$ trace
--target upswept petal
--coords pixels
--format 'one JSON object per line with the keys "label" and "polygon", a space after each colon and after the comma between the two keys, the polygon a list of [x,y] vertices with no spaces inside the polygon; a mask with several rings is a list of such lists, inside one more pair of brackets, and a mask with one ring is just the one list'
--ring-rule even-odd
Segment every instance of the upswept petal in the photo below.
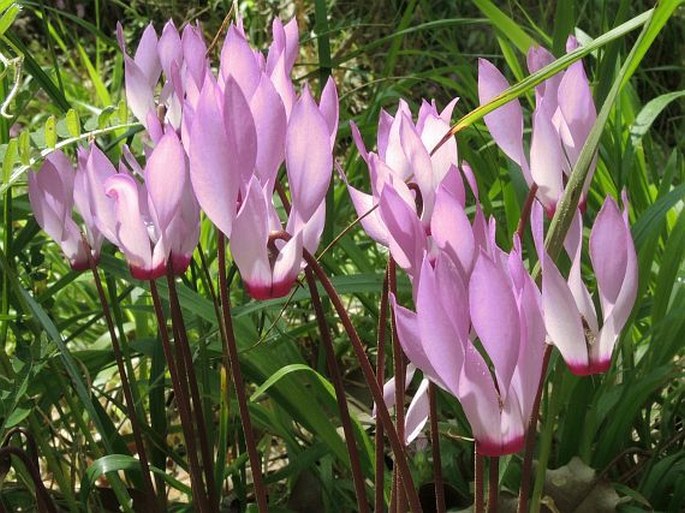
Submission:
{"label": "upswept petal", "polygon": [[244,96],[249,100],[260,82],[261,69],[253,51],[245,37],[233,23],[229,28],[222,49],[220,59],[220,67],[221,77],[227,82],[231,78],[239,85]]}
{"label": "upswept petal", "polygon": [[[216,93],[216,88],[210,80],[205,80],[191,129],[189,154],[191,183],[200,205],[210,219],[227,237],[231,236],[232,222],[236,215],[238,194],[241,181],[240,168],[236,169],[235,155],[231,153],[229,142]],[[249,125],[249,119],[244,121]]]}
{"label": "upswept petal", "polygon": [[423,259],[423,255],[427,248],[427,239],[425,231],[413,209],[402,199],[394,188],[386,185],[382,191],[379,204],[380,214],[383,221],[388,230],[390,251],[398,266],[407,271],[412,277],[417,276]]}
{"label": "upswept petal", "polygon": [[96,146],[92,144],[89,149],[84,171],[88,198],[88,203],[92,217],[98,230],[113,244],[118,245],[118,241],[116,233],[116,211],[114,202],[105,192],[105,183],[108,178],[117,174],[113,165],[104,153]]}
{"label": "upswept petal", "polygon": [[132,177],[126,174],[121,173],[107,179],[105,183],[105,194],[114,199],[117,219],[116,232],[119,247],[125,255],[130,267],[132,275],[139,279],[150,279],[163,274],[164,270],[154,269],[153,264],[151,243],[147,229],[140,213],[140,207],[138,185]]}
{"label": "upswept petal", "polygon": [[240,177],[244,183],[248,182],[253,174],[256,163],[258,141],[254,119],[247,98],[237,83],[230,76],[224,86],[223,118],[227,139],[227,147],[230,157],[230,164],[226,170],[235,177]]}
{"label": "upswept petal", "polygon": [[563,192],[562,169],[564,165],[564,158],[558,136],[547,110],[543,108],[537,108],[533,116],[533,131],[530,154],[530,170],[532,178],[539,188],[537,195],[543,203],[548,211],[553,211]]}
{"label": "upswept petal", "polygon": [[520,337],[520,328],[519,313],[509,278],[503,269],[481,251],[476,261],[469,283],[469,301],[471,320],[474,329],[494,365],[501,397],[506,400],[513,373],[519,359]]}
{"label": "upswept petal", "polygon": [[406,157],[406,161],[410,168],[415,181],[419,188],[422,198],[423,209],[420,216],[426,225],[428,223],[433,210],[435,189],[439,182],[434,182],[433,168],[430,156],[423,143],[412,122],[410,117],[402,114],[399,131],[401,144]]}
{"label": "upswept petal", "polygon": [[[454,266],[450,270],[447,266],[451,265],[448,259],[438,257],[434,270],[428,258],[424,258],[420,276],[416,300],[416,307],[419,331],[425,354],[436,374],[448,390],[459,397],[460,374],[464,365],[464,354],[465,334],[460,332],[459,325],[463,324],[456,317],[468,318],[468,307],[465,287]],[[446,273],[450,279],[444,280]]]}
{"label": "upswept petal", "polygon": [[596,110],[588,80],[583,67],[583,63],[579,61],[570,66],[564,74],[559,86],[558,97],[559,110],[564,121],[559,131],[563,141],[570,163],[570,167],[574,166],[596,118]]}
{"label": "upswept petal", "polygon": [[595,220],[590,237],[589,246],[590,256],[602,302],[603,314],[609,305],[615,304],[626,276],[628,254],[627,250],[629,235],[626,231],[622,216],[616,203],[611,197],[607,197]]}
{"label": "upswept petal", "polygon": [[[523,176],[530,185],[532,180],[523,147],[523,114],[519,100],[513,100],[485,116],[484,120],[494,140],[506,155],[521,167]],[[497,68],[491,63],[484,59],[479,59],[478,82],[479,100],[481,105],[486,103],[509,87],[509,83]]]}
{"label": "upswept petal", "polygon": [[287,172],[293,203],[304,218],[309,218],[319,206],[324,199],[331,180],[333,163],[329,134],[327,123],[307,89],[302,92],[301,98],[294,107],[289,120],[286,137],[286,162]]}
{"label": "upswept petal", "polygon": [[256,177],[253,177],[248,186],[246,195],[233,224],[233,231],[230,240],[231,251],[246,288],[250,295],[256,299],[265,299],[271,297],[272,281],[272,273],[267,245],[269,234],[268,220],[269,216],[269,205],[263,189]]}
{"label": "upswept petal", "polygon": [[157,46],[160,61],[166,76],[170,78],[173,64],[179,66],[183,58],[183,52],[181,40],[179,33],[172,20],[165,24]]}
{"label": "upswept petal", "polygon": [[388,230],[384,223],[377,205],[376,198],[357,189],[348,184],[347,186],[349,195],[357,214],[360,218],[360,223],[366,234],[378,243],[387,247],[389,244],[389,237]]}
{"label": "upswept petal", "polygon": [[[147,78],[148,83],[151,88],[154,88],[159,80],[161,74],[162,68],[159,58],[158,49],[158,40],[156,32],[151,22],[145,29],[141,37],[133,59],[135,63]],[[122,52],[126,53],[123,47]]]}
{"label": "upswept petal", "polygon": [[[536,105],[540,106],[544,98],[544,106],[552,115],[557,107],[557,96],[559,85],[563,74],[558,73],[553,75],[536,87]],[[529,49],[527,56],[527,66],[530,74],[535,73],[555,60],[555,58],[546,48],[535,45]]]}
{"label": "upswept petal", "polygon": [[155,112],[154,91],[154,85],[150,85],[150,80],[146,74],[128,55],[124,55],[125,69],[125,85],[127,102],[130,109],[134,115],[143,125],[147,126],[147,122],[148,112]]}
{"label": "upswept petal", "polygon": [[542,239],[543,225],[543,216],[541,206],[535,203],[531,213],[531,222],[536,248],[542,267],[542,307],[546,330],[553,344],[558,348],[571,371],[575,374],[584,375],[588,366],[588,354],[585,337],[580,315],[573,296],[566,282],[544,248],[544,243]]}
{"label": "upswept petal", "polygon": [[428,379],[423,379],[420,383],[405,414],[405,444],[409,444],[420,434],[428,419],[430,406],[428,393],[429,383]]}
{"label": "upswept petal", "polygon": [[303,232],[298,232],[280,248],[274,264],[272,284],[270,298],[276,298],[286,296],[290,291],[296,280],[302,266]]}
{"label": "upswept petal", "polygon": [[[188,73],[198,92],[201,88],[206,74],[208,70],[207,49],[200,27],[187,24],[184,29],[181,38],[183,53],[183,57]],[[188,89],[188,83],[185,88]]]}
{"label": "upswept petal", "polygon": [[285,142],[287,122],[285,108],[280,96],[274,87],[270,79],[266,74],[262,73],[259,84],[249,102],[253,117],[257,136],[256,172],[262,183],[267,184],[273,184],[279,167],[285,158]]}
{"label": "upswept petal", "polygon": [[473,264],[475,249],[475,242],[472,227],[462,205],[457,198],[446,189],[443,182],[437,191],[435,205],[431,221],[431,235],[438,248],[448,254],[454,263],[462,271],[465,278],[470,274]]}
{"label": "upswept petal", "polygon": [[169,130],[157,144],[147,161],[145,169],[145,183],[152,209],[154,209],[160,231],[165,232],[172,218],[179,209],[182,196],[186,190],[188,176],[185,152],[174,130]]}
{"label": "upswept petal", "polygon": [[582,216],[580,210],[577,210],[575,214],[565,240],[564,244],[571,261],[571,267],[569,271],[568,284],[582,318],[586,322],[587,327],[594,336],[598,333],[598,322],[594,304],[589,292],[582,279],[581,270],[582,238],[583,227],[582,226]]}
{"label": "upswept petal", "polygon": [[335,83],[330,76],[321,94],[321,98],[319,104],[320,111],[326,121],[331,138],[330,144],[332,149],[334,146],[338,129],[339,113],[339,102],[337,90]]}

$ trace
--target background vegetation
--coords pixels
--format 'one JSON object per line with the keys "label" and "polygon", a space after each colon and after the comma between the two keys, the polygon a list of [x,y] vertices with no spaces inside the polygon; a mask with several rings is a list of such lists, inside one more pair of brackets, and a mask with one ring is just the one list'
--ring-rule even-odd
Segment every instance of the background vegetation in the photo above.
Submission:
{"label": "background vegetation", "polygon": [[[44,480],[65,511],[116,511],[116,470],[131,470],[131,438],[106,327],[90,276],[72,273],[56,246],[39,229],[28,207],[25,175],[57,141],[71,151],[93,136],[114,157],[125,140],[138,145],[124,102],[122,56],[114,38],[116,21],[120,19],[129,46],[150,21],[159,29],[171,17],[178,26],[199,19],[210,41],[231,7],[229,1],[27,1],[0,1],[0,50],[6,59],[24,58],[19,72],[14,60],[1,66],[0,99],[19,85],[7,119],[0,119],[3,182],[0,197],[0,437],[21,425],[35,438]],[[684,378],[685,302],[685,159],[685,10],[681,5],[662,30],[629,83],[621,91],[601,138],[598,168],[587,203],[592,218],[605,197],[627,189],[631,202],[630,217],[640,265],[640,294],[608,375],[580,380],[553,363],[549,388],[543,399],[544,432],[541,437],[539,468],[559,469],[578,457],[602,478],[574,485],[566,503],[553,486],[540,491],[550,508],[572,512],[592,493],[619,500],[619,511],[681,511],[685,500],[685,382]],[[365,167],[354,150],[347,121],[354,119],[371,147],[380,109],[394,110],[399,98],[406,98],[416,112],[422,98],[434,98],[440,107],[458,95],[455,121],[477,106],[477,57],[486,57],[506,71],[512,83],[525,77],[525,50],[530,43],[545,45],[560,57],[568,33],[593,39],[652,7],[649,1],[603,0],[502,2],[497,9],[491,1],[297,1],[289,2],[246,1],[238,3],[250,40],[259,48],[269,39],[272,16],[298,17],[302,51],[295,75],[317,87],[332,72],[341,94],[341,121],[335,156],[353,183],[368,187]],[[233,291],[241,363],[253,390],[251,405],[273,503],[297,511],[354,511],[355,501],[335,404],[306,291],[298,289],[289,301],[250,302],[235,277]],[[117,321],[127,336],[128,363],[135,371],[134,391],[147,416],[145,432],[157,447],[151,462],[167,473],[179,510],[186,501],[185,462],[177,418],[165,406],[173,402],[162,385],[164,365],[146,285],[130,280],[125,264],[111,250],[101,259]],[[231,478],[225,501],[226,511],[239,511],[250,495],[233,395],[218,371],[221,345],[202,258],[211,271],[216,265],[213,228],[205,221],[199,251],[181,289],[213,438],[227,436],[230,444],[216,475]],[[348,304],[370,353],[375,353],[378,302],[386,256],[357,226],[337,239],[355,217],[343,183],[334,180],[323,247],[334,242],[322,260]],[[497,150],[481,122],[458,134],[460,156],[472,164],[487,212],[499,218],[499,243],[508,248],[527,190],[517,168]],[[444,474],[450,486],[449,506],[459,509],[470,504],[472,444],[464,439],[469,429],[455,400],[441,394]],[[362,426],[363,462],[367,476],[372,477],[370,399],[343,331],[335,339],[338,358],[343,363],[349,399]],[[584,59],[598,107],[602,105],[639,30],[609,44]],[[9,511],[34,507],[32,484],[20,465],[5,478],[0,499]],[[412,445],[414,475],[430,504],[432,468],[426,444]],[[502,487],[518,489],[520,456],[502,459]],[[134,499],[138,475],[129,471],[123,477]],[[531,90],[520,99],[530,114],[533,96]],[[410,300],[408,283],[400,281],[400,291]]]}

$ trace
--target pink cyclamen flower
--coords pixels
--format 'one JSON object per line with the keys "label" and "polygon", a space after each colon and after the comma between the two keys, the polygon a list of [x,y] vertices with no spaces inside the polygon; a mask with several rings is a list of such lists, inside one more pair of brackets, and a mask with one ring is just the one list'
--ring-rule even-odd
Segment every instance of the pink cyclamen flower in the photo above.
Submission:
{"label": "pink cyclamen flower", "polygon": [[[209,68],[206,56],[206,48],[200,28],[187,24],[180,35],[172,20],[165,24],[160,38],[151,24],[144,30],[134,56],[130,57],[126,52],[122,27],[118,24],[118,38],[125,62],[125,80],[127,101],[134,115],[145,127],[153,142],[157,142],[164,134],[164,125],[169,124],[175,129],[180,129],[184,103],[191,105],[195,104]],[[163,76],[162,85],[158,93],[158,85]]]}
{"label": "pink cyclamen flower", "polygon": [[312,253],[316,252],[323,229],[325,220],[325,197],[332,174],[332,148],[330,143],[329,126],[306,88],[293,108],[286,134],[285,147],[286,168],[292,203],[285,230],[290,240],[272,240],[271,235],[283,231],[282,226],[273,202],[273,183],[264,183],[256,173],[251,178],[232,227],[230,242],[232,253],[248,291],[256,299],[266,299],[284,296],[290,291],[303,264],[302,254],[303,248]]}
{"label": "pink cyclamen flower", "polygon": [[[28,176],[28,186],[29,198],[37,224],[57,242],[74,270],[80,271],[89,268],[91,256],[96,262],[99,258],[100,250],[103,240],[103,236],[96,226],[90,213],[89,200],[75,184],[77,173],[68,158],[59,149],[49,155],[38,173],[30,172]],[[81,230],[72,217],[72,211],[75,204],[84,222],[85,234],[82,234]]]}
{"label": "pink cyclamen flower", "polygon": [[624,212],[621,213],[615,201],[608,196],[594,222],[590,237],[590,260],[596,277],[602,321],[601,328],[592,298],[581,277],[582,219],[577,212],[565,241],[565,248],[571,260],[571,267],[568,280],[564,279],[556,266],[544,249],[543,236],[543,217],[540,205],[534,205],[531,220],[536,248],[542,265],[542,300],[545,324],[551,343],[556,345],[570,369],[576,375],[588,375],[605,372],[609,369],[614,345],[627,321],[637,296],[638,279],[637,258],[627,218],[627,201],[624,194]]}
{"label": "pink cyclamen flower", "polygon": [[377,135],[377,152],[367,151],[356,124],[351,123],[353,138],[362,157],[368,166],[371,185],[371,194],[365,193],[347,184],[354,207],[361,218],[361,225],[370,237],[384,246],[390,246],[391,238],[381,212],[373,209],[378,205],[385,186],[391,186],[404,201],[416,212],[424,227],[428,229],[435,205],[437,189],[449,173],[453,176],[450,182],[451,192],[463,206],[465,195],[463,183],[458,170],[458,160],[456,140],[452,137],[431,156],[430,152],[448,131],[452,113],[457,98],[439,113],[434,103],[422,102],[417,121],[413,122],[409,107],[405,101],[400,101],[396,115],[392,116],[385,111],[381,112]]}
{"label": "pink cyclamen flower", "polygon": [[136,174],[144,178],[143,184],[122,165],[122,172],[109,177],[104,183],[105,193],[113,200],[115,207],[115,222],[114,231],[117,244],[126,257],[133,277],[139,279],[154,279],[164,275],[170,267],[174,274],[181,274],[187,269],[199,236],[199,207],[190,187],[185,153],[176,133],[170,129],[160,140],[149,156],[144,170],[131,158],[128,163]]}
{"label": "pink cyclamen flower", "polygon": [[[332,175],[332,150],[338,124],[338,100],[335,85],[330,78],[317,105],[306,86],[298,99],[289,74],[297,54],[297,27],[294,20],[284,26],[278,21],[274,22],[274,40],[265,59],[261,53],[250,47],[240,23],[230,26],[222,52],[218,78],[207,75],[195,106],[185,110],[183,132],[187,137],[191,182],[200,205],[210,219],[230,240],[232,253],[248,290],[253,297],[260,299],[283,296],[290,290],[302,265],[302,248],[315,253],[322,232],[325,216],[324,198]],[[278,170],[285,161],[292,206],[285,228],[290,240],[271,241],[271,234],[284,231],[273,201]]]}
{"label": "pink cyclamen flower", "polygon": [[[446,254],[441,254],[432,262],[424,257],[416,297],[416,313],[400,306],[392,299],[401,344],[410,361],[429,379],[458,398],[470,423],[479,455],[497,456],[516,452],[522,448],[536,390],[541,376],[544,333],[538,291],[522,264],[519,244],[515,243],[514,250],[508,255],[498,249],[489,255],[481,248],[468,284]],[[471,339],[471,329],[479,339],[493,366],[492,372]]]}
{"label": "pink cyclamen flower", "polygon": [[[519,165],[528,185],[537,184],[538,188],[537,197],[543,204],[548,213],[553,213],[563,193],[566,180],[577,160],[596,118],[596,111],[587,77],[581,61],[577,61],[565,71],[552,77],[536,87],[536,107],[532,117],[532,134],[529,159],[525,155],[523,140],[523,114],[519,100],[513,100],[485,116],[484,120],[495,142],[509,158]],[[509,87],[507,80],[493,64],[484,59],[479,59],[478,87],[480,103],[485,104]],[[527,60],[529,71],[533,73],[554,61],[553,55],[543,48],[533,46],[529,51]],[[573,51],[577,46],[576,38],[570,37],[567,43],[567,51]],[[582,201],[592,178],[594,167],[587,176]]]}

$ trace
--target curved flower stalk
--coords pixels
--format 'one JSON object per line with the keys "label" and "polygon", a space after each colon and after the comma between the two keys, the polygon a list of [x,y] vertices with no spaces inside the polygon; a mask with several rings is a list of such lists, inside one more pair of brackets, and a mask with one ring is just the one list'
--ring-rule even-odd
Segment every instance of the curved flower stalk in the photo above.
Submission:
{"label": "curved flower stalk", "polygon": [[[518,164],[528,185],[538,184],[537,197],[550,215],[554,213],[557,204],[563,193],[566,180],[577,160],[597,116],[591,90],[581,61],[577,61],[565,71],[552,77],[536,87],[536,106],[532,118],[532,133],[529,158],[526,157],[523,140],[523,114],[519,100],[514,100],[485,116],[484,120],[495,142],[509,158]],[[493,64],[484,59],[479,59],[478,86],[480,103],[484,104],[509,87],[507,80]],[[534,73],[555,60],[553,55],[541,47],[533,47],[528,52],[527,61],[529,72]],[[581,202],[583,202],[594,171],[594,164],[586,180]],[[567,51],[573,51],[578,44],[573,36],[567,42]]]}
{"label": "curved flower stalk", "polygon": [[[338,99],[334,83],[329,79],[318,106],[306,86],[298,99],[289,76],[297,53],[297,27],[293,21],[284,26],[278,20],[274,25],[274,40],[266,59],[249,45],[240,25],[231,25],[223,48],[218,78],[207,75],[192,115],[184,115],[184,124],[187,128],[191,182],[199,203],[210,219],[230,240],[232,253],[249,293],[257,299],[280,297],[288,293],[302,267],[302,247],[314,253],[318,245],[325,218],[325,195],[330,183],[333,163],[332,150],[338,123]],[[283,229],[273,199],[278,170],[285,160],[292,205],[285,228],[291,239],[270,241],[270,235]]]}
{"label": "curved flower stalk", "polygon": [[[165,24],[159,39],[152,23],[145,28],[133,58],[127,54],[121,24],[116,28],[120,47],[124,55],[125,67],[125,81],[127,101],[133,114],[144,126],[153,142],[159,141],[166,131],[165,125],[169,125],[177,130],[181,127],[184,101],[191,106],[195,104],[209,68],[206,56],[206,47],[199,27],[186,24],[181,35],[172,20]],[[162,73],[164,77],[161,90],[157,92]]]}
{"label": "curved flower stalk", "polygon": [[364,193],[348,184],[349,193],[358,215],[363,228],[375,241],[385,246],[392,245],[392,238],[381,212],[372,209],[378,205],[385,187],[389,184],[418,216],[425,229],[429,228],[435,206],[437,189],[447,176],[452,175],[449,184],[451,193],[464,205],[465,191],[458,169],[458,158],[456,140],[452,137],[431,156],[430,152],[450,128],[449,122],[457,99],[453,99],[440,113],[435,105],[424,100],[419,111],[417,122],[413,122],[409,107],[404,100],[400,101],[396,115],[392,116],[385,111],[381,112],[377,135],[377,152],[368,151],[355,124],[351,122],[352,134],[357,147],[369,170],[371,185],[371,194]]}
{"label": "curved flower stalk", "polygon": [[614,346],[630,314],[636,298],[638,282],[637,258],[627,218],[627,197],[623,195],[624,210],[622,214],[613,198],[607,197],[594,223],[590,236],[589,245],[590,261],[596,278],[602,321],[601,328],[592,298],[581,277],[582,223],[580,213],[576,214],[565,242],[565,249],[571,260],[570,276],[565,280],[545,250],[543,243],[543,217],[540,205],[535,205],[531,214],[535,245],[542,265],[542,301],[546,328],[552,343],[558,347],[571,372],[581,376],[605,372],[609,369]]}
{"label": "curved flower stalk", "polygon": [[[544,331],[537,288],[523,266],[519,245],[515,242],[515,247],[509,255],[498,249],[492,255],[480,249],[469,282],[465,282],[461,274],[446,254],[440,254],[432,263],[427,256],[423,261],[416,297],[416,313],[402,307],[392,298],[401,344],[409,359],[433,382],[459,399],[471,425],[478,454],[496,456],[516,452],[523,447],[524,438],[541,373],[544,342]],[[490,368],[471,338],[471,331],[478,337],[494,371]],[[426,414],[428,410],[416,408]]]}
{"label": "curved flower stalk", "polygon": [[[134,173],[130,173],[122,161],[121,172],[108,177],[104,183],[104,191],[113,201],[115,208],[114,226],[110,228],[116,238],[114,242],[125,255],[133,277],[142,280],[155,279],[166,274],[168,267],[176,274],[181,274],[187,269],[199,236],[199,207],[190,187],[185,153],[177,136],[173,130],[169,130],[160,140],[150,154],[143,170],[132,157],[128,162]],[[144,183],[138,182],[136,174],[144,178]]]}
{"label": "curved flower stalk", "polygon": [[[28,176],[28,188],[29,198],[35,218],[40,227],[57,242],[74,270],[83,271],[90,267],[89,258],[98,261],[103,240],[103,234],[98,228],[92,215],[89,198],[85,195],[77,177],[82,173],[77,173],[70,161],[60,150],[50,153],[39,172],[30,172]],[[72,211],[75,206],[83,221],[84,233],[72,217]]]}

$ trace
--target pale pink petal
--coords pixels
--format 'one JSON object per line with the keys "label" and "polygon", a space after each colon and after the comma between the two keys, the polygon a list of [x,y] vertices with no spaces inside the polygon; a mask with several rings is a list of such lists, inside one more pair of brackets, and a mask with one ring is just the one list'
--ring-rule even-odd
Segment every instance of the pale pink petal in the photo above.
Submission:
{"label": "pale pink petal", "polygon": [[324,200],[331,178],[333,164],[328,127],[325,120],[307,89],[305,89],[301,98],[293,109],[289,122],[286,137],[286,164],[288,177],[293,203],[304,218],[309,218]]}
{"label": "pale pink petal", "polygon": [[302,232],[299,232],[282,246],[274,264],[272,286],[270,297],[275,298],[286,296],[290,291],[296,280],[303,263],[302,256],[303,243]]}
{"label": "pale pink petal", "polygon": [[500,395],[505,399],[519,355],[520,335],[519,313],[509,280],[504,270],[481,251],[476,261],[469,283],[469,300],[471,319],[475,331],[494,365],[499,384]]}
{"label": "pale pink petal", "polygon": [[285,142],[287,122],[285,109],[281,98],[266,74],[262,74],[259,84],[250,100],[250,106],[252,113],[258,141],[256,160],[256,170],[261,182],[265,184],[273,184],[279,167],[285,158]]}
{"label": "pale pink petal", "polygon": [[236,156],[232,154],[215,87],[210,81],[206,80],[202,90],[190,132],[190,140],[189,157],[191,182],[200,205],[212,222],[227,236],[231,237],[231,226],[236,214],[238,194],[241,180],[239,170],[234,167]]}
{"label": "pale pink petal", "polygon": [[470,272],[473,264],[475,249],[475,241],[472,228],[469,220],[460,201],[442,185],[437,192],[435,205],[431,221],[431,235],[438,247],[452,258],[454,264],[459,266],[467,277]]}
{"label": "pale pink petal", "polygon": [[159,228],[163,233],[180,207],[181,198],[187,187],[187,168],[185,152],[175,132],[171,129],[161,139],[148,159],[145,169],[145,183],[149,194],[150,200],[155,212]]}
{"label": "pale pink petal", "polygon": [[430,406],[428,393],[429,383],[428,379],[423,379],[420,384],[405,414],[405,444],[409,444],[420,434],[428,419]]}
{"label": "pale pink petal", "polygon": [[[532,180],[523,148],[523,116],[521,106],[518,100],[513,100],[485,116],[484,120],[495,142],[507,156],[520,166],[526,181],[530,184]],[[481,105],[488,102],[508,88],[509,84],[505,78],[495,66],[485,59],[479,59],[478,82],[479,101]]]}
{"label": "pale pink petal", "polygon": [[147,78],[148,83],[151,88],[154,88],[159,80],[162,68],[159,58],[158,49],[158,41],[156,32],[152,24],[148,24],[140,38],[135,54],[134,59],[135,63]]}
{"label": "pale pink petal", "polygon": [[259,299],[271,298],[272,280],[272,271],[269,259],[267,246],[269,234],[268,220],[269,216],[269,206],[263,190],[257,179],[253,178],[248,185],[247,192],[233,224],[233,230],[230,241],[231,251],[246,288],[252,297]]}
{"label": "pale pink petal", "polygon": [[157,46],[159,55],[159,58],[167,78],[171,76],[171,70],[173,63],[180,64],[183,58],[183,53],[181,39],[177,29],[171,19],[164,27]]}
{"label": "pale pink petal", "polygon": [[427,238],[424,230],[414,210],[402,199],[394,188],[386,185],[381,195],[379,208],[382,219],[389,232],[389,247],[393,257],[401,268],[406,270],[412,276],[416,276],[421,265],[423,255],[427,248]]}
{"label": "pale pink petal", "polygon": [[328,126],[331,139],[331,147],[334,146],[338,129],[339,113],[339,102],[337,90],[335,83],[330,76],[321,94],[319,108]]}
{"label": "pale pink petal", "polygon": [[545,109],[539,107],[533,115],[533,131],[530,155],[530,170],[532,178],[539,188],[537,195],[549,212],[553,211],[563,192],[563,165],[564,158],[558,135],[549,115]]}
{"label": "pale pink petal", "polygon": [[252,95],[257,87],[260,80],[261,70],[258,62],[252,49],[244,36],[240,32],[235,25],[231,25],[229,29],[221,51],[220,64],[221,75],[226,82],[231,77],[240,87],[244,96],[249,99]]}

